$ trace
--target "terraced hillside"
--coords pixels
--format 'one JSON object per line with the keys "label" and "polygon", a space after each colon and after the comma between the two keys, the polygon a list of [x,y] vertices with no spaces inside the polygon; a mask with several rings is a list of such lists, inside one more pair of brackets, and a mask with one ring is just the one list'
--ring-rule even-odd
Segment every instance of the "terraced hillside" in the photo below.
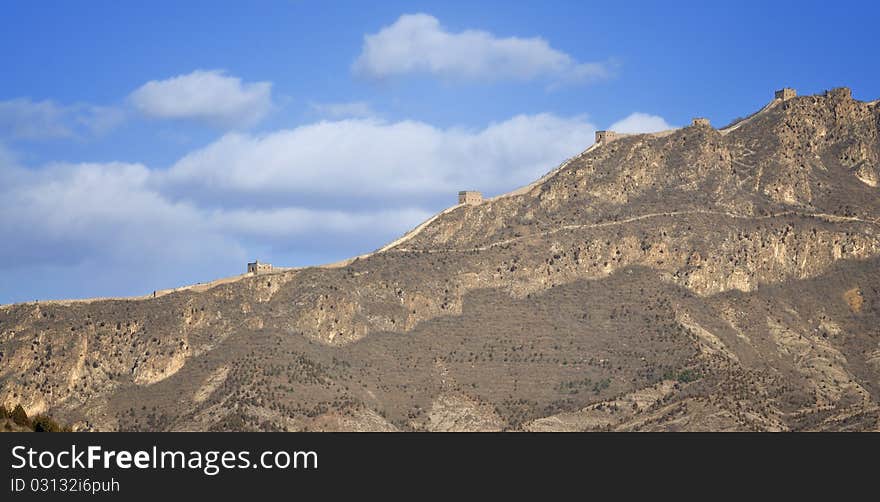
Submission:
{"label": "terraced hillside", "polygon": [[395,245],[336,267],[316,267],[242,278],[204,290],[182,290],[154,298],[65,303],[30,303],[0,307],[0,401],[10,409],[21,402],[30,414],[45,413],[83,429],[124,430],[880,430],[880,107],[853,99],[847,88],[775,102],[750,118],[722,131],[702,124],[661,134],[626,136],[591,148],[528,188],[478,204],[454,207]]}

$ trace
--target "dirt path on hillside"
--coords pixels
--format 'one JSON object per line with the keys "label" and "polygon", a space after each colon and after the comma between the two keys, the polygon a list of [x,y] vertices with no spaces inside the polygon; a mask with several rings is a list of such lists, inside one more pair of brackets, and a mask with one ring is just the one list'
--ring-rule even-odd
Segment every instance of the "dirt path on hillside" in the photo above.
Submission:
{"label": "dirt path on hillside", "polygon": [[469,248],[450,248],[421,250],[404,248],[398,248],[388,251],[403,252],[419,252],[424,253],[447,252],[461,252],[484,251],[497,247],[532,238],[546,236],[568,230],[600,228],[626,224],[651,218],[701,214],[726,217],[738,219],[749,219],[758,220],[789,216],[797,216],[820,219],[831,222],[855,222],[869,224],[880,227],[880,221],[822,213],[815,213],[791,211],[759,216],[751,215],[742,215],[728,212],[700,210],[691,210],[687,211],[651,213],[619,220],[589,224],[567,225],[548,231],[520,236],[491,243],[484,246]]}

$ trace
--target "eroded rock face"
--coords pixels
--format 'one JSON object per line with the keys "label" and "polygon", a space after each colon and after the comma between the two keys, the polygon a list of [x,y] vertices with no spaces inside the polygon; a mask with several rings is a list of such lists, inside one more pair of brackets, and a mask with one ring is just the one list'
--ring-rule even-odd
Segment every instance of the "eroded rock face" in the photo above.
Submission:
{"label": "eroded rock face", "polygon": [[787,100],[726,131],[693,126],[666,134],[625,136],[585,152],[528,190],[443,213],[413,237],[385,251],[336,268],[316,268],[252,277],[205,290],[181,290],[151,300],[13,305],[0,308],[0,399],[8,408],[22,402],[29,413],[50,411],[68,422],[83,421],[92,429],[257,430],[596,430],[704,430],[875,429],[880,427],[880,291],[880,187],[880,113],[876,105],[854,101],[846,90]]}
{"label": "eroded rock face", "polygon": [[8,404],[21,402],[30,415],[60,406],[68,408],[91,407],[113,391],[130,385],[147,386],[170,377],[182,368],[189,357],[208,351],[242,324],[251,326],[256,318],[233,308],[236,297],[248,302],[267,301],[270,296],[261,277],[260,282],[229,284],[201,294],[184,293],[143,301],[114,300],[66,305],[55,303],[22,304],[6,307],[0,316],[0,340],[3,344],[0,377],[4,383],[0,390],[0,402]]}

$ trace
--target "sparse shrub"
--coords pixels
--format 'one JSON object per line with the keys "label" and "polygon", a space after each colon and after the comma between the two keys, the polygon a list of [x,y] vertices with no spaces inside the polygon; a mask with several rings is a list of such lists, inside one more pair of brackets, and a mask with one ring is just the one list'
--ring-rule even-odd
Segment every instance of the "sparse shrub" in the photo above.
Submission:
{"label": "sparse shrub", "polygon": [[682,383],[687,383],[692,382],[700,378],[700,374],[693,370],[689,369],[685,369],[678,374],[677,380]]}
{"label": "sparse shrub", "polygon": [[0,420],[9,418],[9,413],[7,409],[6,409],[4,405],[0,404]]}
{"label": "sparse shrub", "polygon": [[599,394],[602,390],[607,389],[610,385],[611,381],[609,378],[605,378],[594,384],[592,389],[595,394]]}
{"label": "sparse shrub", "polygon": [[701,376],[697,371],[690,369],[685,369],[678,372],[677,373],[670,369],[664,373],[663,378],[667,380],[675,380],[681,383],[689,383],[697,380],[701,378]]}

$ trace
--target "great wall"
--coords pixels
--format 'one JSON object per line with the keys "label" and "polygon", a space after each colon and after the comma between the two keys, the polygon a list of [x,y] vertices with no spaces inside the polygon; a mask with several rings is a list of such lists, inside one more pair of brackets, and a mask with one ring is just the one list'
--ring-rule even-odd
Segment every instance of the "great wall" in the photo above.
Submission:
{"label": "great wall", "polygon": [[[485,199],[479,191],[459,191],[457,204],[449,207],[432,216],[397,239],[374,251],[335,262],[313,266],[291,267],[277,267],[257,261],[247,264],[247,273],[218,279],[208,282],[158,290],[146,295],[122,297],[100,297],[83,299],[41,300],[26,303],[49,305],[67,305],[112,300],[138,301],[156,298],[183,291],[204,292],[214,287],[239,281],[257,275],[285,274],[311,268],[342,268],[357,260],[364,259],[379,253],[391,251],[419,235],[428,226],[439,218],[464,206],[473,206],[502,199],[526,194],[544,183],[573,162],[603,145],[607,145],[618,139],[637,134],[621,133],[605,130],[600,130],[595,133],[594,143],[582,152],[565,160],[561,164],[533,182],[509,192]],[[774,92],[774,98],[758,111],[717,131],[723,135],[734,131],[775,107],[797,96],[796,90],[792,88],[783,88]],[[691,127],[712,127],[708,118],[697,117],[692,120]],[[674,133],[678,128],[658,132],[638,134],[656,138],[663,137]],[[16,304],[0,305],[0,310],[7,308]],[[879,99],[868,104],[878,104]],[[657,215],[644,215],[648,217]]]}
{"label": "great wall", "polygon": [[138,302],[104,302],[66,307],[45,302],[0,308],[0,403],[21,403],[29,413],[48,412],[81,430],[442,430],[446,428],[532,430],[880,430],[880,347],[877,333],[880,273],[880,208],[874,174],[880,172],[880,108],[851,98],[848,91],[836,90],[824,95],[774,98],[762,111],[717,130],[699,116],[684,128],[647,135],[609,135],[528,186],[486,200],[476,191],[459,192],[457,202],[377,251],[321,267],[281,268],[251,259],[242,275],[141,296]]}

